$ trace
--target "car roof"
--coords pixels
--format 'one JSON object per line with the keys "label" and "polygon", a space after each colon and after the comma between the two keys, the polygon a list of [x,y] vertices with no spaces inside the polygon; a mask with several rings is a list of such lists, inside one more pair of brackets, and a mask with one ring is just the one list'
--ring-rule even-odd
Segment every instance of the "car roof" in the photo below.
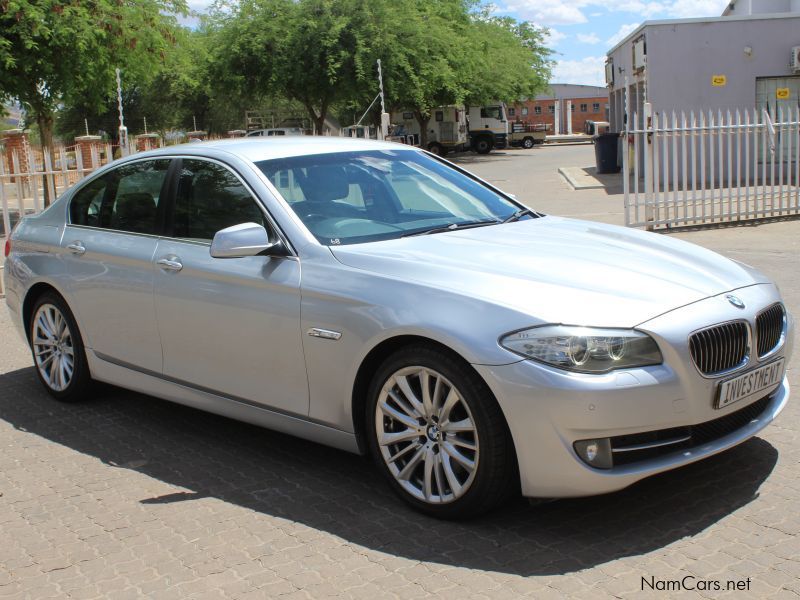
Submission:
{"label": "car roof", "polygon": [[135,154],[128,158],[139,159],[152,156],[156,157],[164,155],[192,155],[212,157],[219,154],[235,155],[248,161],[253,162],[289,157],[340,152],[379,150],[415,150],[412,146],[392,142],[333,136],[283,136],[261,137],[248,137],[181,144]]}

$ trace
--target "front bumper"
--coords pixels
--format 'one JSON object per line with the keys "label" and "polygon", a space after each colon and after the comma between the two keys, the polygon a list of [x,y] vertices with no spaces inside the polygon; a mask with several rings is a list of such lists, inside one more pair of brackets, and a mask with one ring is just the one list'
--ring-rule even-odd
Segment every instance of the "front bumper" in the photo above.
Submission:
{"label": "front bumper", "polygon": [[[763,411],[744,425],[706,442],[607,469],[595,469],[580,459],[573,447],[575,441],[635,434],[703,424],[738,412],[766,397],[761,395],[718,409],[712,407],[717,384],[727,377],[705,378],[695,369],[688,351],[688,332],[735,317],[753,322],[758,312],[780,298],[773,286],[753,286],[736,292],[749,308],[745,311],[736,309],[714,297],[665,314],[637,327],[655,337],[664,355],[663,365],[618,371],[602,375],[590,375],[567,372],[529,361],[498,366],[474,365],[492,389],[506,417],[516,449],[523,495],[530,497],[565,497],[601,494],[622,489],[646,477],[697,461],[730,448],[757,434],[780,414],[789,399],[789,385],[785,376],[777,389],[765,391],[769,396]],[[783,345],[769,360],[784,356],[788,367],[792,347],[793,323],[790,317]],[[759,366],[755,361],[741,372]]]}

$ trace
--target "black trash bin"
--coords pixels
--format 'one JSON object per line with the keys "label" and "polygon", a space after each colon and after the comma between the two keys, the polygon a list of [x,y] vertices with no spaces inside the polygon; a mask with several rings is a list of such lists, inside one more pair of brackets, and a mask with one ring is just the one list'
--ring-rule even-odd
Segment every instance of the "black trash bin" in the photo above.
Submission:
{"label": "black trash bin", "polygon": [[594,140],[596,163],[596,172],[599,174],[618,173],[620,169],[618,162],[618,146],[619,134],[615,133],[605,133],[595,135],[593,139]]}

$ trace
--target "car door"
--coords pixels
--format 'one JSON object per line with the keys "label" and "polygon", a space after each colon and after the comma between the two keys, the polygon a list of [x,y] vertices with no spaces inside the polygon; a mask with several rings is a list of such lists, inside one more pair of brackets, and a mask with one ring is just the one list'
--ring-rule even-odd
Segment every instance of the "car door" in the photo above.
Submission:
{"label": "car door", "polygon": [[121,364],[159,373],[162,368],[162,355],[153,299],[154,283],[153,261],[162,220],[160,213],[170,163],[169,159],[153,159],[124,164],[98,178],[93,179],[76,192],[70,203],[69,218],[62,239],[62,244],[71,302],[87,346],[100,358]]}
{"label": "car door", "polygon": [[210,160],[184,159],[176,172],[177,182],[174,203],[167,217],[169,235],[159,240],[155,255],[155,305],[164,356],[163,375],[177,382],[239,400],[302,415],[308,414],[308,388],[300,331],[300,263],[296,257],[260,256],[226,259],[211,258],[210,244],[216,232],[230,226],[247,222],[263,223],[274,236],[276,231],[243,181],[228,167]]}

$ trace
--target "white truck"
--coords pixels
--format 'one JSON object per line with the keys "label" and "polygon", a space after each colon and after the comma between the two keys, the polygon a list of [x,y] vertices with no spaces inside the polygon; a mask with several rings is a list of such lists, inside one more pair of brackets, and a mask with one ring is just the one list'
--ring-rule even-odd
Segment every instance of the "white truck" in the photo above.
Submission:
{"label": "white truck", "polygon": [[[428,150],[434,154],[443,155],[451,151],[460,151],[468,148],[468,139],[466,114],[463,106],[452,105],[434,108],[431,112],[431,117],[427,123],[428,141]],[[399,111],[391,114],[391,121],[393,128],[390,138],[413,145],[419,145],[421,137],[419,122],[412,111]]]}
{"label": "white truck", "polygon": [[483,106],[472,106],[468,107],[469,137],[471,149],[480,154],[487,154],[493,149],[505,149],[508,145],[508,126],[506,106],[500,101]]}

